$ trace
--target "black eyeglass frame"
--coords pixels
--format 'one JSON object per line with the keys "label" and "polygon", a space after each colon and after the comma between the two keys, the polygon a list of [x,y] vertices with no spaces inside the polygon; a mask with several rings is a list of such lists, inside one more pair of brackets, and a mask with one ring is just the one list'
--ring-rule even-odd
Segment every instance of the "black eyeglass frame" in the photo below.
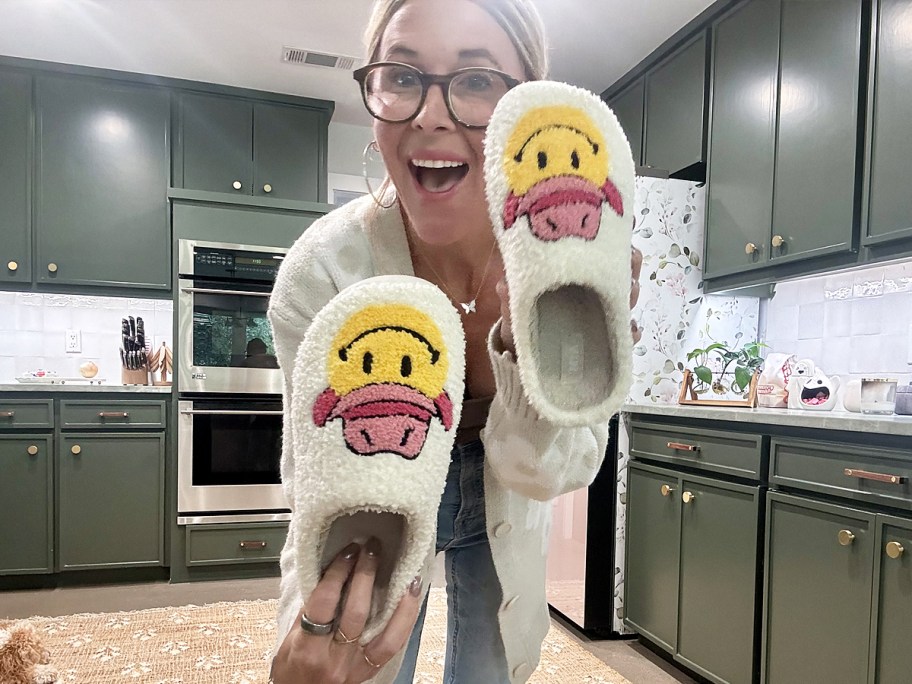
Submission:
{"label": "black eyeglass frame", "polygon": [[[354,71],[353,78],[359,83],[363,101],[368,112],[376,119],[389,123],[405,123],[417,117],[425,103],[428,92],[432,85],[440,85],[448,112],[452,120],[467,128],[474,129],[481,129],[486,128],[488,124],[469,124],[458,117],[452,107],[450,96],[450,88],[453,80],[464,73],[471,72],[484,72],[494,74],[502,78],[507,85],[507,90],[514,88],[523,82],[499,70],[487,67],[467,67],[445,74],[428,74],[411,65],[392,61],[382,61],[368,64]],[[415,74],[422,86],[422,94],[413,114],[403,119],[388,119],[375,114],[368,103],[367,82],[367,76],[373,69],[385,66],[404,67]]]}

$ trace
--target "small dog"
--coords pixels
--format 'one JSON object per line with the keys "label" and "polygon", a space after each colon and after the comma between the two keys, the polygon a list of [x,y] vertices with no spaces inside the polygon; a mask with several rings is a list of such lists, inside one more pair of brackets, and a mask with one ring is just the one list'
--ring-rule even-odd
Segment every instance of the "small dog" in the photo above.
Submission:
{"label": "small dog", "polygon": [[5,684],[56,684],[58,680],[58,672],[50,663],[49,652],[43,646],[35,628],[27,620],[9,623],[0,623],[0,683]]}

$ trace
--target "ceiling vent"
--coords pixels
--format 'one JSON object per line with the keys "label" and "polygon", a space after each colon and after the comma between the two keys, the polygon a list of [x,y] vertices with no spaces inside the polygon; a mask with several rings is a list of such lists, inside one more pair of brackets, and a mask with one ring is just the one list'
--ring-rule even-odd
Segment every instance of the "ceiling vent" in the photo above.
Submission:
{"label": "ceiling vent", "polygon": [[359,66],[360,60],[350,56],[332,54],[303,49],[284,46],[282,54],[282,61],[288,63],[312,66],[332,68],[343,70],[350,71]]}

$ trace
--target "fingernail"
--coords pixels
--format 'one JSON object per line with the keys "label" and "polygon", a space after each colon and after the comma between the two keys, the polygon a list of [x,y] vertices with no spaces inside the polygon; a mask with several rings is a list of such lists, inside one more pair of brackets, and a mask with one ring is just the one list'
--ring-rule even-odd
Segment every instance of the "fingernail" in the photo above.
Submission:
{"label": "fingernail", "polygon": [[380,553],[381,547],[380,541],[376,537],[371,537],[367,542],[365,548],[366,551],[369,556],[374,557]]}
{"label": "fingernail", "polygon": [[359,544],[355,543],[351,543],[343,549],[340,555],[344,560],[349,561],[353,559],[359,552],[360,548]]}
{"label": "fingernail", "polygon": [[416,576],[410,584],[408,588],[409,592],[412,596],[416,597],[420,596],[422,589],[422,582],[420,576]]}

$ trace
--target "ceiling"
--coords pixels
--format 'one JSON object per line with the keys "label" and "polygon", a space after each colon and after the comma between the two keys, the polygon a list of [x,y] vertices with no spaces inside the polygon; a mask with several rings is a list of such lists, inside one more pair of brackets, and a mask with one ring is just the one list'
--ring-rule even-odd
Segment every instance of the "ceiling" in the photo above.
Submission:
{"label": "ceiling", "polygon": [[[369,123],[349,71],[287,64],[281,61],[283,45],[358,57],[362,55],[361,34],[371,7],[370,0],[1,0],[3,18],[0,27],[0,55],[5,55],[137,72],[334,100],[337,106],[333,121],[365,125]],[[600,93],[713,2],[711,0],[534,0],[545,20],[551,44],[551,77],[586,87]]]}

